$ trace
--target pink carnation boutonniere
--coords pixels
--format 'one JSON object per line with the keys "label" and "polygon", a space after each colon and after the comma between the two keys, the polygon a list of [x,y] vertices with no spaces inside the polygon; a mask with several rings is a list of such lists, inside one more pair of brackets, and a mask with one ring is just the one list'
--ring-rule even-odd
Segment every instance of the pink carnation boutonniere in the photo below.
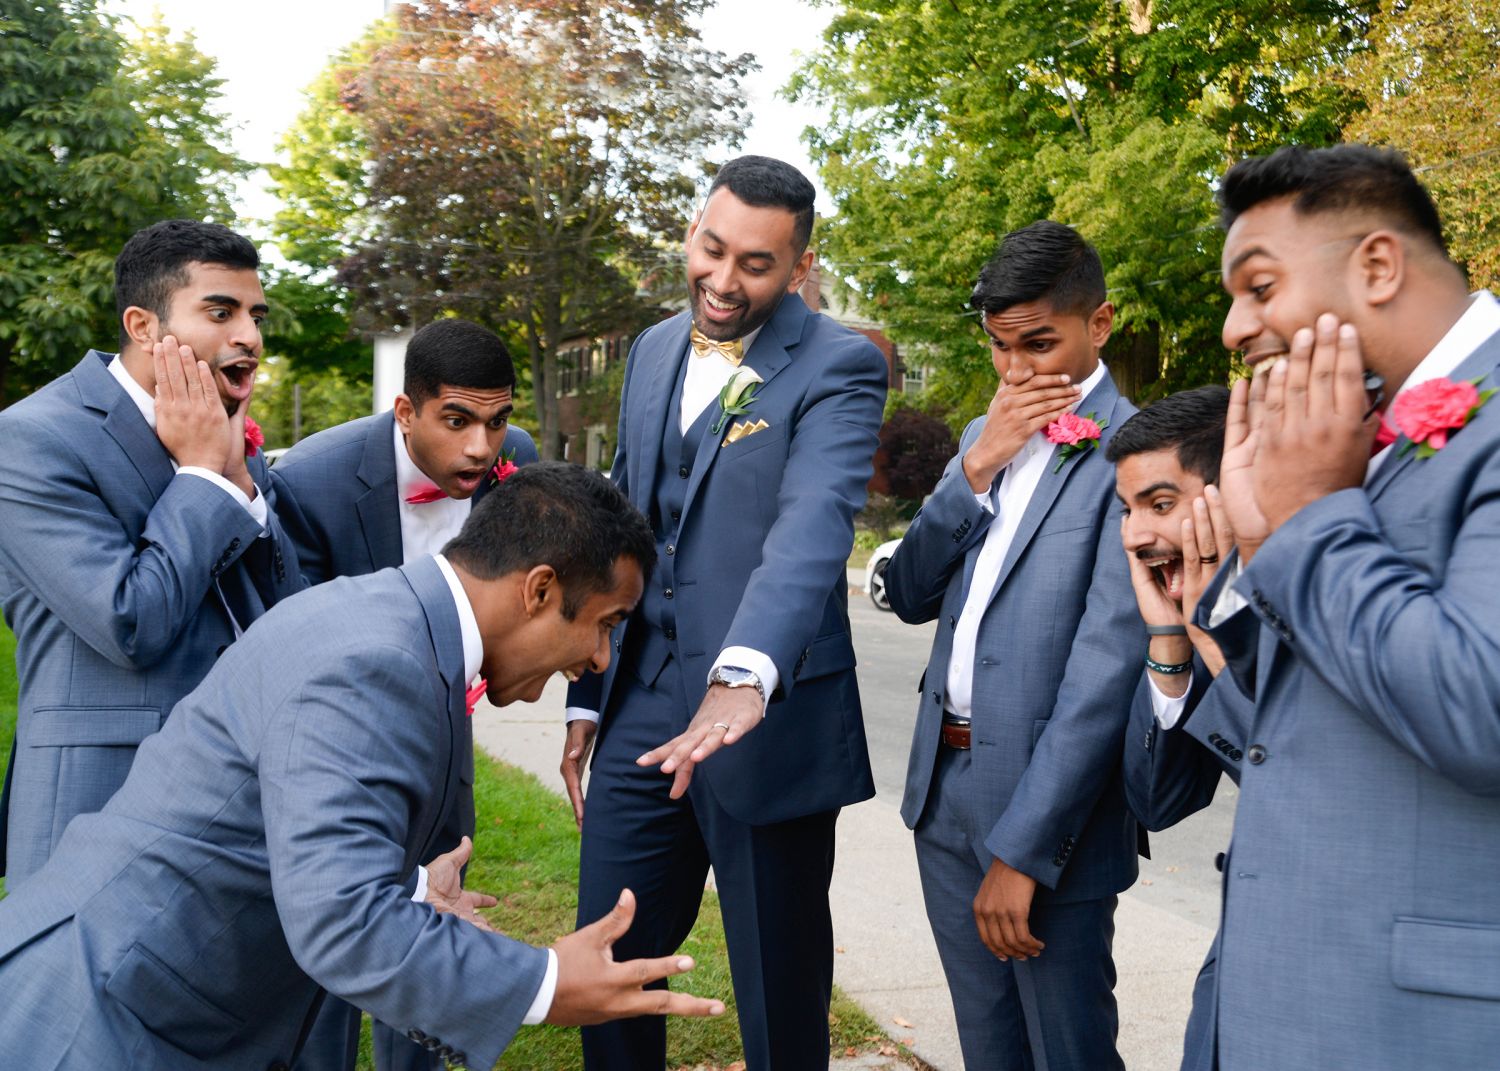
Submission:
{"label": "pink carnation boutonniere", "polygon": [[490,473],[490,484],[492,488],[503,482],[518,470],[519,466],[513,462],[515,451],[513,447],[509,452],[502,451],[496,463]]}
{"label": "pink carnation boutonniere", "polygon": [[1419,459],[1430,458],[1446,446],[1451,435],[1467,425],[1495,393],[1497,389],[1479,390],[1479,380],[1457,382],[1443,378],[1427,381],[1397,396],[1391,404],[1389,418],[1397,430],[1409,440],[1399,452],[1403,455],[1415,447]]}
{"label": "pink carnation boutonniere", "polygon": [[1103,429],[1108,426],[1108,421],[1098,421],[1093,412],[1081,417],[1072,413],[1066,413],[1046,426],[1045,433],[1048,442],[1058,445],[1058,461],[1052,472],[1057,473],[1072,458],[1098,446]]}
{"label": "pink carnation boutonniere", "polygon": [[245,418],[244,427],[245,457],[254,457],[264,445],[265,438],[261,428],[255,420],[247,415]]}

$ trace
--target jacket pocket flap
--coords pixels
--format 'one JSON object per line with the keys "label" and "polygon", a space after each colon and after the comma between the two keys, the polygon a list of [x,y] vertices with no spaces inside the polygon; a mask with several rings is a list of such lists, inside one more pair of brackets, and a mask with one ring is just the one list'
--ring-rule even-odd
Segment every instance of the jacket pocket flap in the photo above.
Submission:
{"label": "jacket pocket flap", "polygon": [[160,728],[163,720],[161,712],[155,708],[136,707],[132,708],[55,707],[38,709],[30,714],[23,734],[27,747],[106,746],[136,746]]}
{"label": "jacket pocket flap", "polygon": [[856,658],[851,639],[847,634],[840,633],[819,638],[808,648],[797,679],[803,681],[854,668],[856,664]]}
{"label": "jacket pocket flap", "polygon": [[155,1035],[195,1056],[206,1057],[221,1051],[244,1029],[244,1021],[207,999],[147,948],[138,943],[128,950],[104,986],[104,991],[127,1008]]}
{"label": "jacket pocket flap", "polygon": [[1405,917],[1395,919],[1392,940],[1392,974],[1394,984],[1401,989],[1464,997],[1500,1000],[1500,926]]}

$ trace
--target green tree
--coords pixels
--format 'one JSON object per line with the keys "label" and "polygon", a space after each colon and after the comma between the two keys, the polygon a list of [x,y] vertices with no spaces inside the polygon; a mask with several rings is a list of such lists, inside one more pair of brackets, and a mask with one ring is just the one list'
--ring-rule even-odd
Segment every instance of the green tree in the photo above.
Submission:
{"label": "green tree", "polygon": [[344,112],[321,146],[309,140],[302,160],[293,162],[302,202],[326,212],[324,222],[285,231],[307,254],[344,252],[338,279],[352,290],[356,328],[368,332],[422,323],[452,313],[488,325],[513,341],[531,382],[544,457],[561,453],[557,393],[561,342],[632,321],[639,313],[636,285],[641,266],[659,259],[653,243],[681,235],[705,153],[736,143],[745,120],[738,74],[752,66],[749,56],[730,58],[704,48],[691,22],[707,0],[564,0],[507,0],[461,5],[426,1],[399,8],[395,26],[362,53],[334,63],[331,80],[316,87],[311,113]]}
{"label": "green tree", "polygon": [[1228,363],[1218,343],[1217,259],[1221,238],[1214,224],[1212,181],[1232,159],[1291,140],[1314,144],[1334,141],[1361,98],[1334,74],[1363,43],[1374,1],[1285,3],[1272,0],[1072,0],[1042,5],[1013,1],[847,0],[829,25],[822,49],[795,78],[789,91],[827,107],[830,120],[804,134],[839,211],[821,240],[824,254],[857,288],[897,342],[930,344],[937,366],[933,394],[960,419],[982,408],[993,388],[993,374],[966,299],[981,264],[1003,233],[1048,216],[1077,227],[1101,252],[1121,324],[1108,356],[1123,390],[1139,395],[1223,376]]}
{"label": "green tree", "polygon": [[178,216],[233,222],[224,190],[246,166],[220,147],[224,121],[215,109],[220,82],[189,38],[173,42],[157,21],[128,44],[94,0],[0,0],[0,263],[0,403],[22,395],[74,364],[89,346],[112,347],[119,335],[112,304],[112,261],[130,234],[156,220]]}
{"label": "green tree", "polygon": [[1349,83],[1367,102],[1369,111],[1349,124],[1350,139],[1393,146],[1404,152],[1432,192],[1444,219],[1451,253],[1468,267],[1472,287],[1500,288],[1500,4],[1492,0],[1415,0],[1389,3],[1375,21],[1370,36],[1373,48],[1350,63]]}

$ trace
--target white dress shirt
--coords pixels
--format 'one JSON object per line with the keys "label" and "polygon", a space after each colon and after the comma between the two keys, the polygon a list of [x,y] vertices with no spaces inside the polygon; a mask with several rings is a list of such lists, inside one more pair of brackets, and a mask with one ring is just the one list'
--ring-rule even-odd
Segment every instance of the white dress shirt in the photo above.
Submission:
{"label": "white dress shirt", "polygon": [[[450,563],[440,553],[433,558],[448,585],[458,614],[463,650],[465,680],[473,680],[482,665],[483,649],[480,631],[472,606],[464,589]],[[542,1022],[550,1010],[554,998],[558,975],[558,961],[555,951],[548,948],[548,964],[541,985],[523,1021],[523,1025],[534,1025]],[[418,883],[418,894],[412,897],[416,900],[425,899],[427,881],[426,868],[419,868]]]}
{"label": "white dress shirt", "polygon": [[[1002,567],[1028,505],[1048,466],[1054,464],[1054,446],[1041,430],[1030,437],[1018,454],[1008,463],[989,492],[975,494],[982,508],[996,515],[986,532],[954,634],[945,689],[945,710],[961,719],[971,718],[974,663],[979,629]],[[1101,361],[1082,384],[1079,399],[1068,411],[1074,411],[1106,375],[1106,367]]]}
{"label": "white dress shirt", "polygon": [[411,458],[399,424],[393,422],[397,504],[401,532],[403,565],[428,555],[436,555],[458,532],[468,517],[472,506],[472,498],[459,500],[446,497],[429,502],[415,504],[405,501],[412,494],[434,486],[434,482],[422,472]]}
{"label": "white dress shirt", "polygon": [[[1500,330],[1500,303],[1487,289],[1473,293],[1464,313],[1413,370],[1390,402],[1425,382],[1449,376],[1481,345]],[[1247,605],[1247,600],[1236,589],[1239,575],[1243,570],[1243,563],[1236,557],[1234,579],[1223,585],[1209,617],[1211,627],[1220,624]],[[1364,484],[1368,486],[1381,467],[1391,455],[1396,444],[1392,442],[1372,457],[1367,467]],[[1164,728],[1170,728],[1180,716],[1182,705],[1178,702],[1176,715],[1158,705],[1157,690],[1152,686],[1153,709]],[[1171,722],[1163,721],[1164,709]]]}
{"label": "white dress shirt", "polygon": [[[693,352],[690,343],[679,410],[680,433],[685,434],[706,408],[717,401],[719,395],[738,366],[714,351],[700,357]],[[747,647],[733,646],[722,649],[709,671],[724,666],[735,666],[755,672],[764,688],[763,716],[768,706],[770,697],[779,685],[779,673],[773,660],[766,654]],[[584,720],[598,723],[600,712],[581,707],[566,707],[565,721]],[[742,338],[743,353],[748,354],[762,328],[756,328]]]}
{"label": "white dress shirt", "polygon": [[[225,492],[246,511],[261,528],[261,537],[268,535],[268,510],[264,497],[257,493],[254,499],[247,497],[241,489],[220,474],[198,466],[180,467],[174,457],[170,461],[175,473],[205,479]],[[116,355],[107,366],[110,373],[126,392],[127,396],[136,406],[152,431],[156,431],[156,419],[154,399],[130,374],[124,366],[120,356]],[[214,587],[227,614],[236,640],[243,635],[243,630],[215,577]]]}

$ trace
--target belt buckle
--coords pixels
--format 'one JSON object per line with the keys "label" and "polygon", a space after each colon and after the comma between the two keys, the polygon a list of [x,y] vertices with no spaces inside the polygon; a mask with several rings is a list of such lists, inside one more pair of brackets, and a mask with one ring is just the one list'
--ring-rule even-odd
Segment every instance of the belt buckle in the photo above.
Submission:
{"label": "belt buckle", "polygon": [[944,720],[941,726],[940,738],[945,745],[956,750],[967,750],[971,748],[971,724],[967,722],[957,722]]}

